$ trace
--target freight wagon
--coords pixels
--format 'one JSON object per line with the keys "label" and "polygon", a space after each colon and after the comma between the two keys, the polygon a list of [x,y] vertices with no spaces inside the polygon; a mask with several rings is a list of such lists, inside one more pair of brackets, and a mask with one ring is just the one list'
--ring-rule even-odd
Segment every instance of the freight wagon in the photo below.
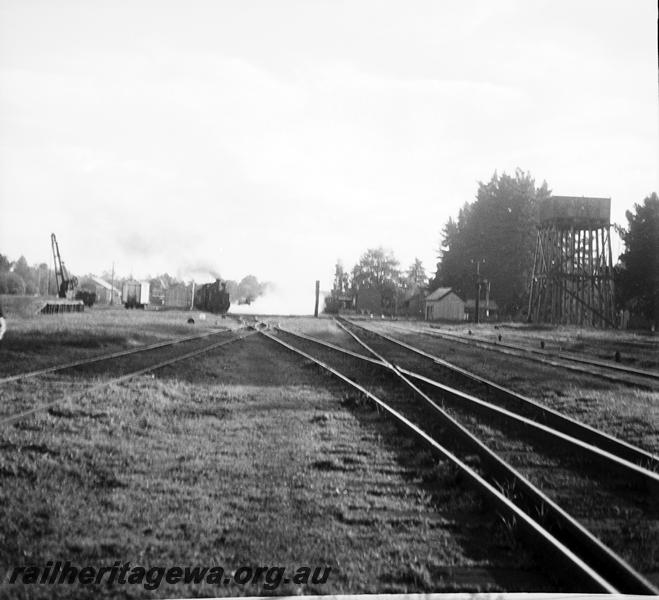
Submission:
{"label": "freight wagon", "polygon": [[145,308],[149,303],[149,282],[133,281],[124,282],[122,289],[122,302],[126,308]]}

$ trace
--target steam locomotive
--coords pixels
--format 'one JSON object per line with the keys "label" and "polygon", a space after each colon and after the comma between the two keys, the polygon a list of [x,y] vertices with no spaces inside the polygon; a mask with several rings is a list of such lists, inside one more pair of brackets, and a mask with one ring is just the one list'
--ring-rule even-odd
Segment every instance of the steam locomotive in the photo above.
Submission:
{"label": "steam locomotive", "polygon": [[214,283],[204,284],[197,287],[194,294],[194,307],[201,310],[217,314],[226,314],[230,306],[230,299],[229,294],[226,289],[226,283],[217,279]]}

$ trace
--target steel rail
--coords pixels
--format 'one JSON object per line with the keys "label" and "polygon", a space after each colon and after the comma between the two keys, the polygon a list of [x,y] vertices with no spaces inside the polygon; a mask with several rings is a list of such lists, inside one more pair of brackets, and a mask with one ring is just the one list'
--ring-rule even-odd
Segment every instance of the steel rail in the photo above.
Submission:
{"label": "steel rail", "polygon": [[[446,340],[453,341],[474,347],[478,347],[511,356],[519,357],[555,367],[601,377],[611,381],[648,389],[653,389],[647,385],[633,381],[614,374],[602,372],[595,372],[585,367],[567,362],[558,362],[550,357],[565,361],[575,360],[565,356],[549,354],[545,356],[533,356],[542,352],[534,349],[522,349],[518,351],[505,350],[501,344],[484,340],[472,340],[457,335],[444,332],[417,330],[389,324],[392,328],[408,332],[413,332],[441,338]],[[659,379],[659,375],[649,371],[631,372],[625,367],[603,363],[596,364],[588,363],[603,369],[612,369],[625,370],[628,375],[642,376],[654,379]],[[581,359],[580,362],[586,362],[588,359]],[[350,322],[356,325],[352,320]]]}
{"label": "steel rail", "polygon": [[[618,470],[628,475],[630,474],[649,490],[655,494],[659,493],[659,475],[654,472],[576,437],[475,397],[471,395],[394,364],[396,369],[405,375],[442,390],[456,399],[467,401],[482,412],[499,416],[531,428],[547,437],[560,440],[575,446],[606,466],[613,466]],[[387,366],[386,363],[310,336],[287,330],[278,326],[277,330],[350,355],[378,366]],[[648,453],[649,458],[659,461],[658,457]],[[346,330],[349,335],[353,334]]]}
{"label": "steel rail", "polygon": [[339,346],[299,332],[294,332],[277,325],[275,329],[299,338],[319,344],[335,350],[340,351],[359,359],[380,366],[385,365],[382,361],[360,354]]}
{"label": "steel rail", "polygon": [[[442,390],[455,398],[469,402],[486,414],[494,414],[532,428],[553,439],[557,438],[573,445],[585,451],[609,466],[611,463],[620,470],[626,473],[630,471],[642,484],[655,493],[659,492],[659,477],[656,473],[587,442],[583,440],[503,408],[490,403],[412,371],[403,368],[398,365],[394,365],[396,369],[405,375]],[[282,332],[352,356],[379,366],[387,366],[386,363],[316,338],[287,330],[279,326],[274,328]],[[657,461],[657,457],[648,453],[649,457]],[[351,331],[345,331],[351,336]]]}
{"label": "steel rail", "polygon": [[239,335],[233,338],[220,341],[203,348],[166,360],[108,380],[91,386],[85,389],[75,393],[66,395],[58,399],[0,419],[0,427],[6,427],[38,413],[42,412],[67,400],[77,401],[90,393],[95,392],[111,385],[120,383],[131,379],[139,375],[162,368],[181,361],[189,359],[233,342],[245,339],[247,337],[256,333],[253,329],[244,335]]}
{"label": "steel rail", "polygon": [[538,402],[475,374],[436,356],[382,333],[358,325],[351,321],[346,321],[352,325],[431,360],[437,364],[470,380],[484,385],[505,400],[514,402],[516,406],[530,411],[538,421],[542,421],[554,429],[605,451],[620,458],[630,462],[648,466],[652,470],[659,470],[659,458],[651,453],[567,416]]}
{"label": "steel rail", "polygon": [[[186,336],[127,350],[118,351],[113,353],[86,358],[37,370],[23,372],[0,378],[0,384],[2,384],[22,379],[30,378],[50,373],[113,359],[117,358],[177,344],[198,339],[201,339],[222,333],[236,331],[231,329],[222,329],[220,330],[213,330],[203,334],[191,336]],[[243,329],[242,325],[238,330]]]}
{"label": "steel rail", "polygon": [[[647,377],[659,380],[659,372],[656,372],[613,363],[609,363],[593,358],[588,358],[568,352],[560,351],[556,352],[518,345],[507,342],[496,342],[479,336],[473,338],[473,342],[478,342],[496,348],[500,347],[539,355],[539,356],[559,358],[563,360],[567,360],[619,371],[630,374]],[[429,333],[440,336],[444,336],[458,340],[462,340],[470,343],[470,339],[456,333],[450,332],[441,332],[431,329]],[[396,328],[405,329],[405,327],[396,326]],[[423,333],[423,329],[415,330]]]}
{"label": "steel rail", "polygon": [[321,367],[368,398],[398,423],[402,425],[436,453],[459,469],[480,493],[484,493],[487,499],[525,534],[529,540],[535,543],[539,542],[552,556],[557,557],[576,575],[594,591],[609,593],[620,593],[612,584],[598,573],[564,544],[555,537],[474,470],[412,422],[373,394],[332,367],[298,348],[265,331],[259,331],[262,335],[283,346]]}
{"label": "steel rail", "polygon": [[601,541],[504,460],[500,457],[450,415],[407,378],[401,370],[369,346],[355,334],[344,328],[353,338],[372,354],[377,357],[429,406],[442,423],[448,427],[459,439],[478,455],[492,473],[492,477],[500,477],[513,482],[517,490],[522,492],[530,506],[537,510],[541,507],[547,521],[551,522],[558,533],[557,538],[566,545],[577,546],[572,550],[587,555],[587,559],[601,571],[615,577],[614,584],[627,593],[657,594],[658,590],[623,559]]}
{"label": "steel rail", "polygon": [[[612,467],[639,482],[653,495],[659,495],[659,477],[657,473],[581,439],[503,408],[482,400],[471,395],[414,372],[395,365],[397,371],[439,389],[448,394],[454,399],[468,402],[482,413],[495,415],[533,429],[537,433],[555,440],[572,445],[606,467]],[[367,345],[362,340],[339,323],[344,330],[374,355],[386,360]],[[654,464],[659,465],[659,458],[647,452],[646,461],[654,460]]]}
{"label": "steel rail", "polygon": [[634,479],[643,486],[654,496],[659,496],[659,475],[656,473],[604,450],[530,419],[487,402],[414,372],[395,365],[396,369],[402,374],[417,380],[442,391],[456,400],[466,401],[483,414],[488,414],[504,418],[517,424],[528,427],[547,438],[568,444],[585,453],[592,459],[607,467],[611,467],[623,474]]}

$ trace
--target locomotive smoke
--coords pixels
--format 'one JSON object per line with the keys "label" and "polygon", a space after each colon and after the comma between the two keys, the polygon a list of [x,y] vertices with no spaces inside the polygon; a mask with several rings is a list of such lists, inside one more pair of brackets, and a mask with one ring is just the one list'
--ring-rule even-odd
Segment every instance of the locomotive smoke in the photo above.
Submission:
{"label": "locomotive smoke", "polygon": [[[229,312],[237,314],[282,315],[313,315],[315,299],[315,292],[314,281],[307,285],[302,285],[298,282],[274,283],[269,285],[266,291],[249,305],[238,305],[232,298]],[[321,311],[324,304],[324,296],[321,292],[319,306]]]}
{"label": "locomotive smoke", "polygon": [[195,261],[197,262],[185,263],[177,269],[177,277],[180,279],[189,280],[191,279],[201,283],[207,282],[211,279],[222,279],[220,272],[216,265],[213,263],[205,261]]}

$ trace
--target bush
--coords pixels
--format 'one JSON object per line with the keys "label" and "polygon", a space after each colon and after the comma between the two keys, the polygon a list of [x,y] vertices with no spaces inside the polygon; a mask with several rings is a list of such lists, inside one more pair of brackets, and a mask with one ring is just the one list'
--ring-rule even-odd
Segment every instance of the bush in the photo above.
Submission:
{"label": "bush", "polygon": [[96,293],[86,290],[81,290],[76,293],[75,298],[77,300],[82,300],[85,306],[90,307],[96,302]]}
{"label": "bush", "polygon": [[0,294],[20,295],[24,295],[26,290],[26,285],[23,279],[15,273],[10,272],[0,274]]}
{"label": "bush", "polygon": [[325,304],[323,312],[327,314],[338,314],[340,307],[340,302],[332,297],[327,295],[325,298]]}

